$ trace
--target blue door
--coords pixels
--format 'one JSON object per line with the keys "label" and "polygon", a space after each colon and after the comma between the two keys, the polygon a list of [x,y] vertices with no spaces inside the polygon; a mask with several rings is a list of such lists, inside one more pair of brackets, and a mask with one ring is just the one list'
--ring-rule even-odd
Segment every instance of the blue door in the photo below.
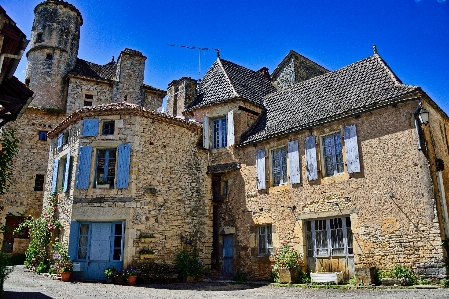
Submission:
{"label": "blue door", "polygon": [[78,233],[71,234],[70,239],[76,242],[77,246],[74,262],[80,263],[80,273],[75,274],[80,278],[90,280],[105,280],[104,270],[109,267],[114,267],[117,269],[122,269],[123,251],[124,222],[83,222],[79,224]]}
{"label": "blue door", "polygon": [[223,275],[228,276],[233,276],[234,274],[233,268],[234,260],[234,235],[225,235],[223,238]]}

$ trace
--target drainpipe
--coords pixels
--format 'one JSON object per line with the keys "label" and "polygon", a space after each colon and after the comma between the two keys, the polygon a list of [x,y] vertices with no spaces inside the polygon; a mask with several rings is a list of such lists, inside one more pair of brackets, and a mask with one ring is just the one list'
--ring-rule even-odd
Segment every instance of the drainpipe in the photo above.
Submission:
{"label": "drainpipe", "polygon": [[422,101],[420,101],[414,112],[414,116],[415,128],[417,134],[418,140],[418,150],[420,150],[422,149],[421,140],[421,136],[420,131],[418,126],[419,124],[419,120],[418,116],[419,112],[422,107]]}

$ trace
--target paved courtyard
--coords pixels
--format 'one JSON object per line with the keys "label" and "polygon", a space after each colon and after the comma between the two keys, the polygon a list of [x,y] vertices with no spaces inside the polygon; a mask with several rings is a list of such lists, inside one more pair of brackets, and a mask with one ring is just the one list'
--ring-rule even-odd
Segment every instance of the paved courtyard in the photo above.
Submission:
{"label": "paved courtyard", "polygon": [[278,299],[285,298],[351,298],[359,299],[370,298],[438,298],[445,299],[449,298],[449,289],[427,289],[423,290],[409,289],[347,290],[308,289],[249,284],[245,285],[229,283],[212,283],[208,282],[188,284],[181,283],[169,284],[153,284],[133,286],[122,286],[97,283],[87,283],[73,282],[67,283],[41,276],[29,271],[22,266],[17,266],[14,271],[5,282],[5,298],[12,299],[34,299],[57,298],[184,298],[188,299],[199,298],[259,298],[274,298]]}

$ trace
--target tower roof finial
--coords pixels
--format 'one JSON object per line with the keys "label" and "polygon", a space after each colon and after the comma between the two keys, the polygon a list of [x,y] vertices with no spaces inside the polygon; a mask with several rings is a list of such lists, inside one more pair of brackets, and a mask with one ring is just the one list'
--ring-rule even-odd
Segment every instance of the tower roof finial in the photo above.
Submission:
{"label": "tower roof finial", "polygon": [[378,54],[376,45],[374,43],[373,45],[373,52],[374,54]]}

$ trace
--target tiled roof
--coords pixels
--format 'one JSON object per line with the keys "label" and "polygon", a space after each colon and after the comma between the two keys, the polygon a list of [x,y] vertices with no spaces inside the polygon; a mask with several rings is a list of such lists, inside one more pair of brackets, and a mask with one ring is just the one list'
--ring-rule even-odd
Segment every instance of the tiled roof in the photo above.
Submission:
{"label": "tiled roof", "polygon": [[275,91],[275,89],[268,78],[256,72],[226,60],[218,58],[206,74],[201,82],[200,90],[199,94],[196,98],[185,110],[188,111],[237,98],[241,98],[261,106],[263,105],[263,97],[268,94]]}
{"label": "tiled roof", "polygon": [[104,65],[100,65],[90,62],[78,58],[75,66],[69,74],[75,75],[92,78],[94,79],[111,80],[115,77],[116,73],[117,63],[112,61]]}
{"label": "tiled roof", "polygon": [[379,56],[376,54],[367,58],[337,70],[299,83],[287,89],[271,94],[264,98],[266,110],[254,125],[242,137],[240,145],[243,145],[286,134],[359,113],[378,107],[394,104],[415,96],[421,91],[419,87],[404,85]]}
{"label": "tiled roof", "polygon": [[289,52],[279,64],[272,73],[271,78],[276,77],[278,74],[282,69],[291,59],[291,57],[296,57],[297,59],[301,59],[302,61],[306,61],[309,65],[309,67],[313,67],[316,71],[320,72],[323,74],[330,71],[325,68],[317,63],[302,55],[293,50],[290,50]]}

